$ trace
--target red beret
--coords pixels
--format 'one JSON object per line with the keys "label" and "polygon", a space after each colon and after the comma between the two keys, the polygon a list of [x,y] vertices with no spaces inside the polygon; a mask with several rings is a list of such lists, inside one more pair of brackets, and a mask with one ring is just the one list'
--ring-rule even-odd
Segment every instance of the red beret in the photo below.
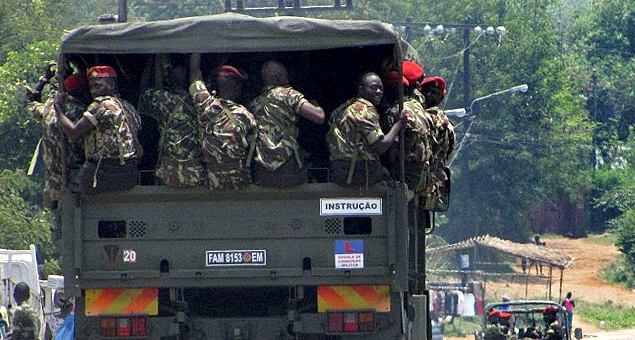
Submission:
{"label": "red beret", "polygon": [[[382,80],[385,85],[392,87],[397,87],[398,85],[398,81],[399,73],[396,71],[393,71],[389,72],[385,75],[384,76]],[[405,78],[407,77],[402,76],[401,82],[405,88],[409,86],[409,81]]]}
{"label": "red beret", "polygon": [[423,87],[424,85],[437,87],[443,90],[443,94],[445,95],[447,94],[446,89],[446,83],[444,78],[440,77],[430,77],[423,80],[421,86]]}
{"label": "red beret", "polygon": [[499,310],[494,310],[492,311],[487,315],[492,316],[493,316],[501,313],[500,312]]}
{"label": "red beret", "polygon": [[499,315],[500,318],[507,318],[511,317],[511,314],[506,312],[501,312]]}
{"label": "red beret", "polygon": [[557,309],[553,307],[546,307],[548,308],[544,308],[542,312],[544,314],[555,314],[557,313]]}
{"label": "red beret", "polygon": [[117,76],[116,71],[110,66],[95,66],[91,68],[88,71],[87,75],[88,79],[97,78],[116,78]]}
{"label": "red beret", "polygon": [[418,64],[414,62],[407,60],[403,62],[402,67],[404,77],[412,84],[424,76],[424,69]]}
{"label": "red beret", "polygon": [[77,91],[86,88],[88,85],[87,78],[83,74],[79,74],[75,73],[65,78],[64,83],[64,87],[66,91]]}
{"label": "red beret", "polygon": [[228,65],[224,65],[220,67],[219,71],[219,75],[222,76],[231,76],[239,78],[241,80],[246,80],[248,77],[242,73],[236,68],[232,66]]}

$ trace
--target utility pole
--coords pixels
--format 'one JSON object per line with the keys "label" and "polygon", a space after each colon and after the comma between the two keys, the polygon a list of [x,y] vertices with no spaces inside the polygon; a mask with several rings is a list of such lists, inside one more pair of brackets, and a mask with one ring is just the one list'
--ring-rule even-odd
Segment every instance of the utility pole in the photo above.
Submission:
{"label": "utility pole", "polygon": [[118,3],[118,15],[117,22],[121,23],[126,22],[127,22],[127,0],[119,0]]}

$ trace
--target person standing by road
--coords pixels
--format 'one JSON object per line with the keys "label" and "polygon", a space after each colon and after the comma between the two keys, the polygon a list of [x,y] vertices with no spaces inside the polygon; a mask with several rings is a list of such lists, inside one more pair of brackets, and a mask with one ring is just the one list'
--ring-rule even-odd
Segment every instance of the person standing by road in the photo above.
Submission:
{"label": "person standing by road", "polygon": [[572,293],[568,292],[566,296],[566,299],[562,302],[562,306],[566,309],[567,321],[567,326],[568,332],[570,335],[572,330],[573,312],[575,307],[575,303],[572,297]]}
{"label": "person standing by road", "polygon": [[19,282],[14,289],[14,298],[18,306],[17,307],[14,313],[11,340],[35,340],[39,339],[40,329],[40,319],[38,314],[28,301],[30,296],[30,288],[25,282]]}

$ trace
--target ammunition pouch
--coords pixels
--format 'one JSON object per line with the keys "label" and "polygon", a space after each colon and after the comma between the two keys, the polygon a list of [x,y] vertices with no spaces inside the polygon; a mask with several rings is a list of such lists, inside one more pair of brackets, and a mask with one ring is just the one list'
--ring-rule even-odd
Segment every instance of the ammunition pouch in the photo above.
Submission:
{"label": "ammunition pouch", "polygon": [[131,162],[123,164],[119,164],[118,159],[111,162],[105,159],[98,163],[87,161],[80,168],[77,175],[70,184],[71,191],[76,194],[91,195],[109,192],[127,190],[137,185],[138,181],[138,168],[136,162]]}

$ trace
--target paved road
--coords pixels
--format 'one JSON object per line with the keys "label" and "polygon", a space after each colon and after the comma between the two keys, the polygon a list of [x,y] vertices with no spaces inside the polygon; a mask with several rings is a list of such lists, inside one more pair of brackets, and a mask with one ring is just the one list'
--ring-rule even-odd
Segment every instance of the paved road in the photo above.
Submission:
{"label": "paved road", "polygon": [[588,334],[584,334],[583,339],[596,340],[635,340],[635,329],[630,330],[626,330],[607,332],[599,332]]}

